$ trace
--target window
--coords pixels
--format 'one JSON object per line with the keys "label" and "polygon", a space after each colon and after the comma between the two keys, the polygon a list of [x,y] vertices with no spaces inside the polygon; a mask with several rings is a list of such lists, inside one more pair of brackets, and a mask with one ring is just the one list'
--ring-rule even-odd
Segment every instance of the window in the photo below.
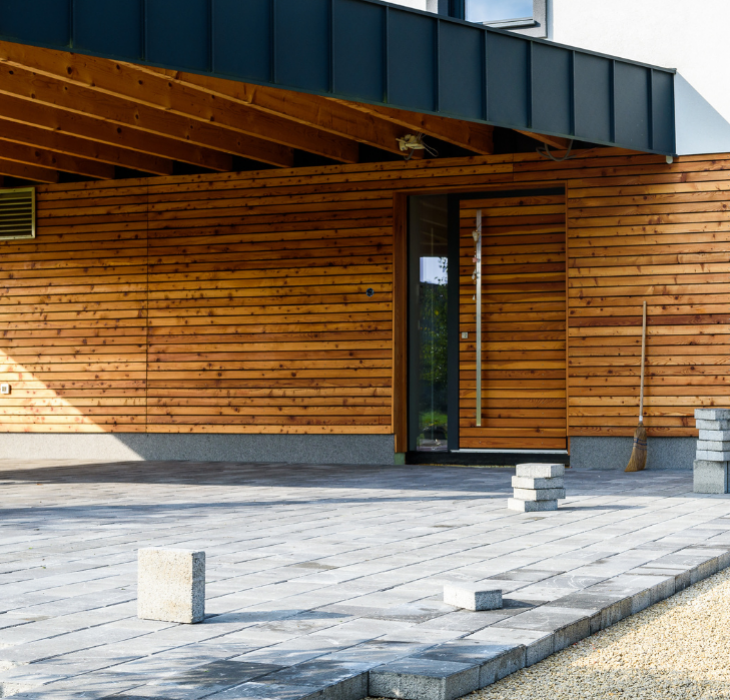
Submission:
{"label": "window", "polygon": [[482,23],[488,23],[522,19],[533,19],[533,0],[467,0],[466,11],[466,17],[467,21]]}
{"label": "window", "polygon": [[546,8],[547,0],[466,0],[465,6],[466,20],[472,22],[483,24],[497,28],[527,30],[522,32],[534,36],[546,36],[546,25],[547,13]]}

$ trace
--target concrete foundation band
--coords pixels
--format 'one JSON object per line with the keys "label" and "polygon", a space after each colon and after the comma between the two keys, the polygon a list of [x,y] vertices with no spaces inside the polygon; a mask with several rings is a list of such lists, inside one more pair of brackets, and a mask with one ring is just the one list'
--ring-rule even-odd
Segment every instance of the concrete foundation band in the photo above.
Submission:
{"label": "concrete foundation band", "polygon": [[[167,435],[122,433],[106,434],[44,434],[0,433],[0,459],[11,460],[34,459],[65,459],[111,461],[138,461],[159,460],[344,464],[372,464],[393,465],[396,461],[393,435]],[[576,468],[623,470],[628,462],[632,448],[632,437],[571,437],[571,466]],[[691,470],[696,456],[697,439],[689,437],[649,438],[648,470]]]}

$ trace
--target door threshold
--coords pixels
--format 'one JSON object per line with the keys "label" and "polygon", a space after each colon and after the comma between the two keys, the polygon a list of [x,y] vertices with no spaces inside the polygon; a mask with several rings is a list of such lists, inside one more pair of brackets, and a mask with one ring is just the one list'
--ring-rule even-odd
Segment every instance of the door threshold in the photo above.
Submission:
{"label": "door threshold", "polygon": [[546,454],[567,455],[569,454],[567,450],[542,450],[520,449],[463,449],[453,451],[452,454]]}
{"label": "door threshold", "polygon": [[567,451],[509,450],[459,450],[450,452],[420,452],[414,451],[406,453],[406,463],[414,465],[467,466],[496,466],[513,467],[518,464],[524,463],[529,454],[529,461],[539,463],[558,463],[570,466],[570,457]]}

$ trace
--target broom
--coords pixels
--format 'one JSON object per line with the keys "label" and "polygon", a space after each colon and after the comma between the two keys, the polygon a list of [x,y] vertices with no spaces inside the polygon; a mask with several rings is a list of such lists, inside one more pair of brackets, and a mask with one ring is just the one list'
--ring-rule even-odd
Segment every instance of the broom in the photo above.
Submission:
{"label": "broom", "polygon": [[642,354],[641,365],[640,408],[639,422],[634,435],[633,448],[629,463],[624,472],[637,472],[645,469],[647,458],[647,433],[643,423],[644,378],[645,364],[646,340],[647,312],[647,302],[644,300],[643,309]]}

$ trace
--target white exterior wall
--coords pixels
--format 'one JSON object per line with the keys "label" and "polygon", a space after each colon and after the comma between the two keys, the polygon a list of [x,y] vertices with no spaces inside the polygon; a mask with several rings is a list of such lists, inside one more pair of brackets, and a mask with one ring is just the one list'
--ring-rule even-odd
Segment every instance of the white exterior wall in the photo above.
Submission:
{"label": "white exterior wall", "polygon": [[730,28],[730,0],[550,0],[548,19],[549,38],[557,42],[678,70],[679,74],[676,85],[678,154],[698,153],[730,152],[730,42],[727,35]]}

